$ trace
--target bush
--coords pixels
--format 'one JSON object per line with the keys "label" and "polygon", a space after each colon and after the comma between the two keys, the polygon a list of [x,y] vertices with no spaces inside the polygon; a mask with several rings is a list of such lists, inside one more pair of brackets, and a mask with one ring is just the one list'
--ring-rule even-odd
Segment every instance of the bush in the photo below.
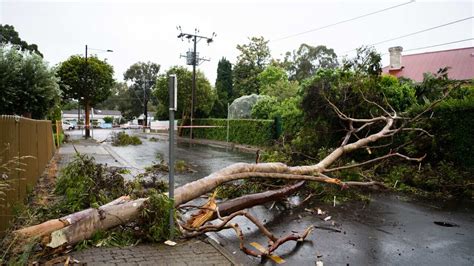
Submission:
{"label": "bush", "polygon": [[107,123],[112,124],[114,120],[114,118],[110,116],[107,116],[103,118],[104,122]]}
{"label": "bush", "polygon": [[66,166],[61,172],[56,184],[55,194],[63,196],[62,200],[58,203],[55,209],[60,213],[65,213],[79,211],[87,208],[104,204],[120,196],[128,194],[123,177],[117,171],[108,172],[106,168],[100,164],[96,164],[94,158],[86,155],[77,154],[73,161]]}
{"label": "bush", "polygon": [[138,145],[142,144],[142,141],[136,136],[131,136],[126,133],[122,131],[123,132],[116,133],[112,135],[112,144],[115,146],[121,146],[134,145]]}
{"label": "bush", "polygon": [[[229,141],[235,143],[253,145],[270,145],[275,136],[274,120],[262,120],[242,119],[238,120],[234,119],[229,119]],[[196,138],[210,139],[215,140],[226,141],[227,135],[227,119],[197,119],[192,121],[195,126],[220,126],[215,128],[197,128],[193,130],[193,133]],[[184,132],[187,134],[188,130]]]}

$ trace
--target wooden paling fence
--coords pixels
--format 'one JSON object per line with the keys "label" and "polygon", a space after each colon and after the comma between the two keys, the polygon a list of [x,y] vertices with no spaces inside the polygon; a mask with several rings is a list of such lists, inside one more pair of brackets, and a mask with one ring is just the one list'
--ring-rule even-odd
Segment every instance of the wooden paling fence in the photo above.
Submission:
{"label": "wooden paling fence", "polygon": [[55,152],[51,121],[47,120],[34,120],[16,116],[4,115],[0,115],[0,186],[0,217],[0,236],[3,235],[13,217],[13,207],[19,203],[23,203],[26,198],[29,191],[34,188],[37,181]]}

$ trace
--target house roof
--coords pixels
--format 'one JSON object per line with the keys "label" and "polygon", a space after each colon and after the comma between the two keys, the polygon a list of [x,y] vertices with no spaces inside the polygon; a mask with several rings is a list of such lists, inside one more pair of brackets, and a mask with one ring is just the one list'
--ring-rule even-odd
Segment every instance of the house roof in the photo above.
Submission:
{"label": "house roof", "polygon": [[[102,110],[94,109],[94,113],[95,115],[114,116],[121,116],[121,112],[116,110]],[[73,109],[71,110],[63,110],[63,114],[77,115],[78,114],[78,110],[77,109]],[[82,116],[84,114],[84,110],[82,108],[80,111]]]}
{"label": "house roof", "polygon": [[440,68],[449,67],[448,72],[448,76],[450,79],[461,80],[465,80],[474,79],[474,47],[468,47],[456,49],[430,52],[407,55],[402,55],[402,69],[395,69],[391,70],[389,66],[383,67],[383,73],[391,74],[397,77],[404,77],[419,82],[423,81],[423,74],[429,72],[434,74],[437,73]]}
{"label": "house roof", "polygon": [[[75,115],[73,114],[77,115],[78,114],[78,110],[76,109],[73,109],[69,110],[64,110],[62,111],[64,115],[65,114],[70,114]],[[80,112],[82,116],[84,114],[84,110],[81,109]]]}
{"label": "house roof", "polygon": [[121,116],[121,112],[116,110],[104,110],[94,109],[94,114],[103,115],[107,116],[105,115]]}

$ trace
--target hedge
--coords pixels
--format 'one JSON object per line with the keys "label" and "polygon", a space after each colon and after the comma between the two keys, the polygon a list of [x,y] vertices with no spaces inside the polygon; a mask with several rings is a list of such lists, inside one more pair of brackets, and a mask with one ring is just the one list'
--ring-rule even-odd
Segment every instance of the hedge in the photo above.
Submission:
{"label": "hedge", "polygon": [[[229,119],[229,141],[234,143],[261,146],[272,145],[272,140],[276,139],[275,124],[274,120],[236,119]],[[216,128],[194,128],[193,133],[195,138],[199,138],[226,141],[227,135],[227,119],[193,119],[193,126],[221,126]],[[184,134],[189,134],[187,129]]]}
{"label": "hedge", "polygon": [[434,112],[433,119],[431,123],[431,131],[435,136],[435,147],[439,157],[453,162],[459,165],[472,168],[474,165],[474,101],[466,99],[464,100],[448,100],[435,107]]}

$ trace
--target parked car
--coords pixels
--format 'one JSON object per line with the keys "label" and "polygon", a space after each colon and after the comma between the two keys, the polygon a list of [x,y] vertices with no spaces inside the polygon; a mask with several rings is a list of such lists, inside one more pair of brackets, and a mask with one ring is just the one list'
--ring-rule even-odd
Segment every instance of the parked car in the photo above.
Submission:
{"label": "parked car", "polygon": [[75,129],[75,125],[70,123],[71,122],[63,121],[62,123],[62,127],[63,131],[66,130],[73,130]]}
{"label": "parked car", "polygon": [[119,126],[121,127],[119,128],[124,129],[139,129],[143,126],[137,124],[133,124],[133,123],[128,122]]}

